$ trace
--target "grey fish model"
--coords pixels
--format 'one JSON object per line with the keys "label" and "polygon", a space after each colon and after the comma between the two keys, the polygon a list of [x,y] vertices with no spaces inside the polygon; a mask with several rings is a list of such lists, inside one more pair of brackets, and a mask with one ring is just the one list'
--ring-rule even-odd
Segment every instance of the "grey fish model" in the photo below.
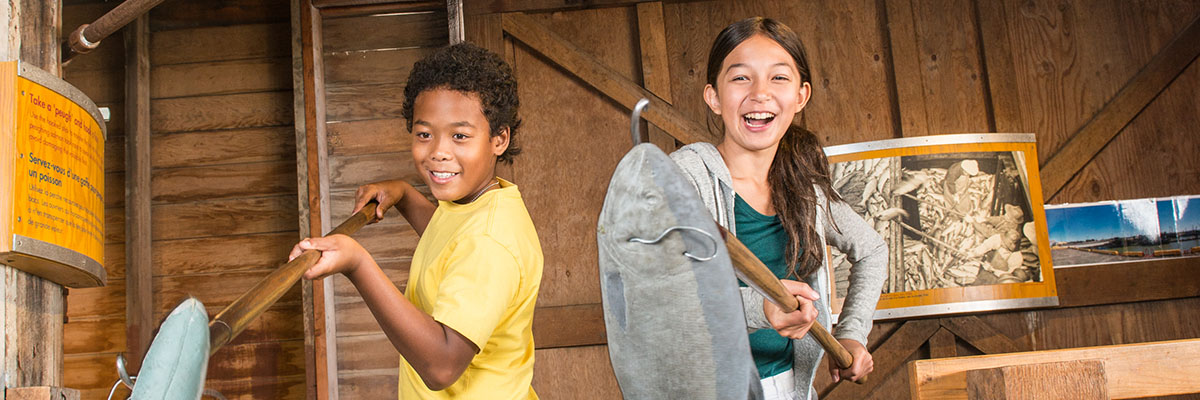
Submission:
{"label": "grey fish model", "polygon": [[751,355],[740,293],[729,256],[713,219],[699,198],[694,187],[667,155],[651,144],[639,144],[624,156],[613,174],[599,218],[597,232],[602,299],[610,357],[623,397],[634,399],[762,399],[762,387]]}

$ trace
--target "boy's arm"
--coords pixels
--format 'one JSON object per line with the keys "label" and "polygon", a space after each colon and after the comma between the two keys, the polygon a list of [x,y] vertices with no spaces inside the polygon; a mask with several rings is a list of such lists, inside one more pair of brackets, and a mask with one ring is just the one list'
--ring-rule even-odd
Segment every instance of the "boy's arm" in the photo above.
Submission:
{"label": "boy's arm", "polygon": [[419,310],[402,295],[372,259],[348,276],[359,292],[392,344],[421,377],[427,387],[433,390],[441,390],[453,384],[465,370],[479,349],[471,342],[456,331],[436,321],[429,315]]}
{"label": "boy's arm", "polygon": [[393,345],[415,370],[430,389],[440,390],[453,384],[467,367],[478,350],[475,345],[457,332],[434,320],[432,316],[421,311],[408,301],[392,283],[369,254],[354,240],[344,235],[333,235],[326,237],[305,239],[293,248],[290,258],[295,258],[307,249],[322,251],[321,259],[304,274],[305,279],[314,279],[339,273],[345,274],[355,286]]}
{"label": "boy's arm", "polygon": [[358,187],[355,198],[355,213],[373,199],[380,203],[372,222],[376,222],[382,219],[387,210],[394,206],[416,231],[418,235],[422,235],[438,205],[428,200],[410,184],[402,180],[388,180],[369,184]]}

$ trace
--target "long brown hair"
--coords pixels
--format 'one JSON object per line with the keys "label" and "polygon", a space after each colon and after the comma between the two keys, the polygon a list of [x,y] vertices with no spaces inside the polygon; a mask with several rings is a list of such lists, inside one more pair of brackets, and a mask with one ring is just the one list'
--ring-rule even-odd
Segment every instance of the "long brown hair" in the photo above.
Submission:
{"label": "long brown hair", "polygon": [[[788,264],[788,276],[804,279],[820,268],[824,254],[824,245],[816,228],[817,201],[814,184],[824,192],[827,201],[841,201],[840,197],[832,188],[828,162],[818,138],[814,133],[793,124],[787,130],[782,138],[768,173],[768,182],[771,191],[770,198],[788,238],[786,253]],[[811,83],[812,77],[804,46],[796,34],[787,26],[770,18],[754,17],[736,22],[726,27],[716,38],[710,51],[707,66],[707,83],[716,88],[718,76],[725,58],[740,44],[755,35],[762,35],[773,40],[786,50],[793,59],[800,76],[800,84]]]}

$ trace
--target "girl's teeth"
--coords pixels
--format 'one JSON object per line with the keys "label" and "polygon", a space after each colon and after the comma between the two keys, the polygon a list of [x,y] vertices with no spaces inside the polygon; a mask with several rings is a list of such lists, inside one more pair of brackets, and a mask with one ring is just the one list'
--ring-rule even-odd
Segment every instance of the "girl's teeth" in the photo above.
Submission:
{"label": "girl's teeth", "polygon": [[744,115],[747,118],[752,119],[756,119],[760,120],[772,118],[775,116],[773,113],[767,112],[751,112],[753,113],[748,113]]}
{"label": "girl's teeth", "polygon": [[440,179],[446,179],[456,175],[456,173],[436,172],[432,172],[432,174],[436,177]]}

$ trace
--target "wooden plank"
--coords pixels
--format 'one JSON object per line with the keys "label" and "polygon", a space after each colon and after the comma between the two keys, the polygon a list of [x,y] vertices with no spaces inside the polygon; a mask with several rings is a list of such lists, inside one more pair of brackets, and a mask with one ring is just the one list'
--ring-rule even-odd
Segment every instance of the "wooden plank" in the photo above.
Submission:
{"label": "wooden plank", "polygon": [[[1016,365],[1093,359],[1102,361],[1107,378],[1107,393],[1112,398],[1130,398],[1154,396],[1165,396],[1200,392],[1200,381],[1191,378],[1200,372],[1200,361],[1193,355],[1200,351],[1200,339],[1183,340],[1125,345],[1090,347],[1084,348],[966,357],[932,360],[919,360],[908,365],[914,399],[935,399],[966,398],[966,370]],[[1146,368],[1147,365],[1170,365],[1172,368]]]}
{"label": "wooden plank", "polygon": [[35,387],[9,387],[4,390],[5,399],[10,400],[80,400],[80,395],[79,391],[73,389],[47,386],[39,386]]}
{"label": "wooden plank", "polygon": [[537,349],[605,344],[607,340],[602,305],[598,304],[585,304],[550,307],[538,307],[535,312],[533,326],[534,341]]}
{"label": "wooden plank", "polygon": [[196,96],[245,93],[284,90],[291,90],[290,59],[283,57],[236,60],[156,66],[152,72],[151,89],[151,96],[156,99]]}
{"label": "wooden plank", "polygon": [[[65,357],[74,354],[95,353],[106,353],[121,352],[126,350],[126,321],[124,316],[108,316],[99,318],[85,319],[72,319],[63,326],[63,351]],[[137,357],[138,362],[143,358]],[[127,354],[132,360],[132,356]]]}
{"label": "wooden plank", "polygon": [[355,188],[361,185],[381,180],[394,179],[403,179],[415,185],[421,184],[421,179],[412,162],[410,154],[402,153],[378,153],[352,156],[336,156],[330,157],[329,174],[332,190]]}
{"label": "wooden plank", "polygon": [[260,127],[289,125],[293,122],[291,91],[285,91],[191,97],[155,100],[151,102],[151,129],[157,133]]}
{"label": "wooden plank", "polygon": [[[293,92],[299,237],[320,236],[330,225],[326,212],[328,203],[325,196],[328,190],[325,129],[326,99],[324,78],[323,37],[323,18],[310,0],[291,0],[291,41]],[[304,332],[305,398],[311,400],[337,399],[338,381],[336,374],[336,326],[329,295],[330,279],[322,279],[315,281],[302,281],[302,320]]]}
{"label": "wooden plank", "polygon": [[483,0],[481,1],[469,1],[464,4],[464,12],[468,15],[496,13],[524,12],[529,13],[538,13],[579,9],[606,7],[617,7],[633,5],[653,0],[592,0],[583,2],[568,0]]}
{"label": "wooden plank", "polygon": [[156,66],[177,64],[285,57],[290,56],[289,37],[289,26],[285,23],[267,23],[265,24],[243,24],[228,26],[218,26],[157,32],[151,38],[150,47],[151,63]]}
{"label": "wooden plank", "polygon": [[403,13],[419,13],[438,12],[444,10],[444,2],[438,1],[417,1],[413,2],[391,2],[375,4],[351,5],[331,6],[321,7],[320,12],[322,16],[327,18],[381,15]]}
{"label": "wooden plank", "polygon": [[407,133],[406,122],[402,117],[402,109],[404,98],[404,82],[398,83],[330,86],[326,88],[326,106],[328,122],[342,122],[371,119],[387,118],[392,119]]}
{"label": "wooden plank", "polygon": [[983,65],[986,69],[985,75],[993,119],[995,132],[1027,132],[1025,128],[1024,116],[1021,112],[1019,91],[1013,89],[1018,87],[1008,23],[1009,19],[1002,2],[990,1],[976,1],[975,4],[978,9],[978,23],[980,34],[980,47],[983,53]]}
{"label": "wooden plank", "polygon": [[913,0],[886,0],[886,15],[892,65],[895,77],[896,97],[895,102],[899,105],[900,136],[919,136],[928,134],[925,122],[929,120],[924,95],[923,74],[921,70],[921,59]]}
{"label": "wooden plank", "polygon": [[171,133],[153,136],[152,158],[155,168],[165,168],[277,161],[294,161],[294,133],[292,128],[283,126],[271,127]]}
{"label": "wooden plank", "polygon": [[79,89],[97,104],[122,102],[124,98],[124,67],[111,69],[78,70],[74,69],[70,70],[64,75],[64,79]]}
{"label": "wooden plank", "polygon": [[287,162],[266,162],[262,163],[221,165],[190,168],[181,168],[158,170],[154,171],[151,185],[155,202],[176,202],[224,198],[273,195],[291,192],[294,188],[295,172],[294,164]]}
{"label": "wooden plank", "polygon": [[493,52],[497,54],[504,54],[505,46],[502,23],[500,15],[494,14],[477,15],[466,14],[464,18],[465,40]]}
{"label": "wooden plank", "polygon": [[621,399],[621,394],[618,387],[608,354],[607,346],[585,346],[536,350],[532,387],[539,397],[550,399],[555,398],[574,398],[584,392],[588,398],[601,399]]}
{"label": "wooden plank", "polygon": [[105,179],[104,197],[105,205],[105,209],[114,208],[123,208],[125,203],[125,188],[124,180],[125,174],[118,172],[105,172]]}
{"label": "wooden plank", "polygon": [[3,290],[5,305],[4,313],[5,341],[5,371],[6,386],[14,387],[51,385],[60,386],[63,372],[63,355],[61,349],[63,344],[64,290],[62,286],[22,271],[5,267],[3,273]]}
{"label": "wooden plank", "polygon": [[635,84],[603,64],[597,59],[561,37],[543,27],[530,17],[520,14],[508,14],[503,17],[504,30],[542,55],[546,57],[630,110],[640,98],[650,99],[650,106],[643,114],[644,118],[658,126],[681,142],[712,141],[704,130],[675,110],[665,101]]}
{"label": "wooden plank", "polygon": [[942,319],[942,326],[969,344],[986,354],[1007,353],[1031,350],[997,331],[985,322],[974,316],[964,316],[966,317],[946,318]]}
{"label": "wooden plank", "polygon": [[[1059,268],[1055,270],[1060,307],[1072,307],[1191,297],[1200,292],[1200,258],[1171,258],[1110,264],[1104,264],[1067,268]],[[1136,285],[1137,290],[1128,290],[1131,283]]]}
{"label": "wooden plank", "polygon": [[1053,199],[1067,182],[1119,133],[1135,117],[1169,85],[1183,71],[1200,55],[1200,15],[1168,45],[1162,50],[1134,77],[1089,121],[1072,135],[1065,144],[1042,163],[1042,187],[1047,199]]}
{"label": "wooden plank", "polygon": [[124,131],[114,135],[111,130],[104,144],[104,172],[123,172],[125,168],[124,164],[125,158],[125,142]]}
{"label": "wooden plank", "polygon": [[337,375],[340,383],[338,395],[348,399],[378,399],[394,397],[398,394],[398,368],[394,366],[390,368],[360,371],[339,371]]}
{"label": "wooden plank", "polygon": [[157,240],[153,243],[154,251],[154,277],[181,277],[186,275],[223,273],[228,272],[273,270],[287,261],[287,256],[294,244],[298,241],[294,232],[245,235],[231,235],[193,239]]}
{"label": "wooden plank", "polygon": [[943,327],[936,332],[929,340],[930,352],[930,358],[944,358],[957,356],[957,346],[955,342],[955,334]]}
{"label": "wooden plank", "polygon": [[917,352],[926,341],[938,331],[939,325],[937,320],[916,320],[905,322],[894,334],[871,351],[875,367],[872,377],[867,383],[861,385],[847,384],[840,382],[821,398],[851,398],[855,399],[866,398],[891,375],[903,370],[904,364],[914,352]]}
{"label": "wooden plank", "polygon": [[1026,399],[1059,398],[1107,400],[1106,381],[1102,362],[1093,360],[1075,360],[1063,362],[1008,366],[988,369],[970,370],[966,372],[967,388],[967,398],[976,399]]}
{"label": "wooden plank", "polygon": [[76,289],[70,290],[70,297],[67,303],[65,312],[68,319],[87,317],[123,317],[125,310],[125,287],[123,279],[109,280],[108,285],[101,287]]}
{"label": "wooden plank", "polygon": [[[243,294],[256,283],[271,272],[271,270],[259,270],[255,271],[241,271],[202,275],[156,277],[153,282],[156,288],[155,297],[155,315],[163,317],[181,301],[190,296],[198,298],[211,311],[218,311]],[[293,307],[300,303],[300,292],[298,284],[280,298],[272,307]]]}
{"label": "wooden plank", "polygon": [[401,162],[410,160],[412,138],[403,119],[395,118],[332,123],[327,124],[327,133],[330,155],[342,157],[379,153],[395,154]]}
{"label": "wooden plank", "polygon": [[313,0],[312,3],[315,8],[340,7],[350,7],[376,5],[393,3],[404,4],[416,4],[425,3],[425,1],[419,0]]}
{"label": "wooden plank", "polygon": [[160,204],[152,207],[152,228],[154,240],[165,240],[267,233],[295,233],[296,212],[294,195],[285,194],[266,197],[218,199],[176,204]]}
{"label": "wooden plank", "polygon": [[[322,30],[323,50],[326,54],[344,52],[371,51],[375,50],[420,47],[439,47],[447,44],[448,30],[444,12],[430,12],[428,13],[404,13],[338,18],[324,18]],[[372,32],[365,36],[363,32]]]}
{"label": "wooden plank", "polygon": [[[666,47],[666,36],[662,2],[637,4],[638,34],[639,38],[643,85],[648,90],[661,98],[669,104],[673,101],[671,85],[669,59]],[[675,140],[667,134],[660,128],[651,125],[645,128],[650,141],[668,154],[675,150]]]}
{"label": "wooden plank", "polygon": [[127,120],[131,122],[127,130],[125,170],[126,180],[125,234],[126,246],[125,274],[126,296],[126,339],[129,355],[129,371],[134,374],[140,369],[140,362],[148,349],[153,336],[153,287],[151,278],[153,269],[151,187],[150,98],[149,27],[148,17],[142,16],[135,20],[126,32],[126,102]]}
{"label": "wooden plank", "polygon": [[461,43],[465,41],[465,29],[463,19],[462,0],[447,0],[447,13],[446,18],[448,22],[449,33],[448,31],[449,43],[450,45]]}
{"label": "wooden plank", "polygon": [[152,32],[169,30],[213,26],[225,26],[267,23],[287,23],[289,12],[288,2],[266,2],[259,0],[209,0],[202,2],[179,1],[165,2],[150,11]]}
{"label": "wooden plank", "polygon": [[19,27],[20,41],[20,51],[19,58],[5,58],[5,60],[17,59],[47,71],[52,75],[61,77],[59,36],[62,29],[60,16],[62,5],[58,2],[47,3],[42,1],[32,0],[21,0],[17,15],[19,19],[14,26]]}
{"label": "wooden plank", "polygon": [[329,53],[324,56],[325,70],[324,80],[327,85],[332,86],[367,84],[374,84],[403,83],[415,62],[434,52],[435,48],[400,48],[361,53]]}
{"label": "wooden plank", "polygon": [[347,337],[343,336],[338,338],[339,357],[338,364],[338,371],[386,370],[391,368],[394,377],[401,358],[385,334],[381,333],[351,336]]}

